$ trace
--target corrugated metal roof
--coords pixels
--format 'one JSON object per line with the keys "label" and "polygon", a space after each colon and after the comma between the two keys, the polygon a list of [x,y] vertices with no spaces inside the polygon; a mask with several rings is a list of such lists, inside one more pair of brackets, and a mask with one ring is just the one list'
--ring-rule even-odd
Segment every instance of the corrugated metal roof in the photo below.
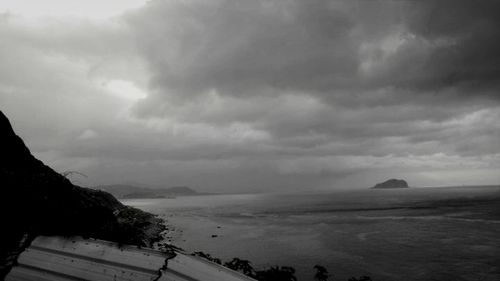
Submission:
{"label": "corrugated metal roof", "polygon": [[79,280],[93,281],[104,280],[129,280],[188,281],[202,280],[207,281],[249,281],[253,279],[219,265],[200,258],[177,252],[171,255],[155,250],[130,246],[119,246],[115,243],[92,239],[53,237],[40,236],[33,241],[30,247],[25,250],[18,258],[18,263],[6,277],[6,281],[17,280],[24,280],[28,281],[35,280],[47,281],[52,280],[56,281]]}

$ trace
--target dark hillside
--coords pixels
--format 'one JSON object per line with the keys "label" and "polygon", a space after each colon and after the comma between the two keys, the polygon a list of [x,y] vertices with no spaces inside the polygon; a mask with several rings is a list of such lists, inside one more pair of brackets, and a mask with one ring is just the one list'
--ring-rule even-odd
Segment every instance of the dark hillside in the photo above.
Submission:
{"label": "dark hillside", "polygon": [[160,238],[160,232],[164,229],[161,220],[148,213],[122,205],[109,193],[76,186],[63,176],[56,172],[32,155],[20,137],[16,135],[7,117],[0,110],[0,209],[2,217],[2,230],[0,236],[0,279],[2,278],[16,254],[37,235],[76,235],[114,241],[126,244],[131,244],[147,246]]}

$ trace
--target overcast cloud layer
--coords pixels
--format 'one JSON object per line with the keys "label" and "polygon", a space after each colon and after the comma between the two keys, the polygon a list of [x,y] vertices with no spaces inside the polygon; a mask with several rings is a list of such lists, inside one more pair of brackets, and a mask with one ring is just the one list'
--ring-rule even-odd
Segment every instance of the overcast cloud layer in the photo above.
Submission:
{"label": "overcast cloud layer", "polygon": [[221,1],[154,1],[116,1],[116,9],[100,10],[99,1],[90,1],[87,8],[57,10],[33,15],[33,6],[0,5],[0,106],[36,156],[59,171],[76,170],[89,176],[73,179],[83,185],[135,182],[159,186],[190,185],[201,191],[234,192],[318,190],[341,188],[365,188],[390,177],[405,178],[414,186],[500,184],[500,1]]}

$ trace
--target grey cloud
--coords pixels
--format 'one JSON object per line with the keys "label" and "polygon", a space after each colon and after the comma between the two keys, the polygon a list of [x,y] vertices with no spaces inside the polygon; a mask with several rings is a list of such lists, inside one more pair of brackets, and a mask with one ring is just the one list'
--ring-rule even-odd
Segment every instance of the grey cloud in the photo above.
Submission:
{"label": "grey cloud", "polygon": [[498,78],[500,73],[500,20],[498,16],[500,5],[497,1],[480,1],[476,3],[469,1],[424,1],[413,3],[408,17],[407,28],[413,33],[431,42],[434,46],[433,51],[429,56],[422,70],[428,76],[420,85],[429,89],[440,87],[464,87],[467,92],[474,91],[479,94],[484,91],[493,97],[498,99],[499,95],[491,91],[491,87],[499,88]]}
{"label": "grey cloud", "polygon": [[[140,117],[174,115],[181,121],[224,125],[233,122],[245,122],[260,130],[265,130],[284,144],[291,144],[319,146],[332,141],[347,141],[355,139],[402,137],[411,143],[445,141],[456,133],[441,123],[472,110],[491,107],[497,98],[496,74],[498,50],[484,34],[496,34],[498,21],[493,17],[497,4],[470,5],[464,2],[443,3],[403,1],[373,1],[369,3],[346,1],[255,1],[251,2],[219,1],[208,3],[189,2],[178,5],[154,0],[148,8],[128,18],[135,30],[153,71],[152,95],[137,105],[136,111]],[[198,111],[193,110],[187,113],[174,109],[204,98],[209,91],[216,91],[222,100],[231,100],[214,112],[210,112],[211,104],[198,104]],[[295,108],[286,103],[286,96],[293,96],[298,102]],[[308,108],[307,97],[315,100],[320,106]],[[242,103],[246,103],[244,111],[238,111]],[[157,16],[162,24],[153,24]],[[475,49],[483,51],[481,55],[474,54]],[[492,60],[484,61],[483,54]],[[366,64],[369,74],[363,73]],[[430,126],[421,126],[426,122],[431,122]]]}
{"label": "grey cloud", "polygon": [[[145,102],[137,108],[145,115],[151,114],[162,97],[189,98],[215,89],[223,95],[238,96],[273,95],[282,91],[298,91],[319,97],[331,103],[389,103],[414,102],[431,103],[442,94],[445,101],[457,96],[464,98],[482,94],[497,99],[496,85],[499,64],[498,41],[498,21],[493,15],[497,4],[472,5],[462,1],[439,4],[425,1],[374,1],[367,3],[348,1],[213,1],[209,3],[189,2],[178,5],[155,0],[145,10],[129,17],[129,21],[136,30],[138,39],[153,71],[152,87],[154,103]],[[363,75],[363,65],[371,64],[369,76]],[[376,99],[370,99],[374,91],[387,92]]]}
{"label": "grey cloud", "polygon": [[27,20],[21,17],[5,14],[0,19],[0,61],[0,104],[3,110],[11,119],[21,136],[35,153],[51,153],[65,147],[75,131],[79,133],[95,123],[112,120],[114,115],[123,102],[112,97],[94,81],[94,75],[104,77],[108,75],[130,77],[133,70],[120,70],[135,63],[133,57],[123,63],[123,57],[132,54],[134,48],[123,29],[112,24],[97,24],[83,20],[58,19],[47,19],[41,22]]}
{"label": "grey cloud", "polygon": [[[352,25],[348,16],[334,7],[327,7],[320,1],[306,4],[290,1],[214,1],[209,4],[173,6],[163,2],[153,2],[150,8],[156,11],[148,11],[131,18],[132,25],[136,27],[139,39],[154,70],[153,87],[161,87],[159,91],[190,96],[214,88],[225,94],[234,96],[266,94],[268,88],[306,89],[326,87],[335,80],[342,81],[346,75],[353,74],[356,70],[356,63],[352,44],[349,39],[349,31]],[[151,25],[151,16],[162,17],[161,24]],[[349,68],[351,73],[345,73]]]}
{"label": "grey cloud", "polygon": [[3,36],[9,39],[5,43],[16,44],[30,50],[46,54],[63,55],[69,56],[79,60],[87,60],[93,58],[106,58],[121,57],[135,52],[135,44],[130,44],[131,40],[127,24],[118,18],[98,23],[83,19],[69,19],[47,18],[43,24],[37,24],[24,20],[22,17],[5,14],[0,22],[0,26]]}
{"label": "grey cloud", "polygon": [[[0,81],[0,102],[34,152],[58,170],[75,168],[87,174],[97,183],[114,183],[127,180],[154,183],[189,184],[219,191],[327,187],[342,183],[360,187],[362,183],[373,184],[368,178],[390,176],[397,172],[412,180],[426,182],[424,174],[439,170],[455,177],[460,169],[469,169],[495,177],[488,171],[499,166],[498,50],[498,21],[494,14],[499,5],[490,0],[473,5],[467,2],[393,1],[151,1],[144,7],[106,23],[77,20],[46,20],[39,26],[25,25],[15,17],[4,15],[0,21]],[[110,94],[99,84],[100,79],[124,79],[147,88],[147,98],[126,101]]]}

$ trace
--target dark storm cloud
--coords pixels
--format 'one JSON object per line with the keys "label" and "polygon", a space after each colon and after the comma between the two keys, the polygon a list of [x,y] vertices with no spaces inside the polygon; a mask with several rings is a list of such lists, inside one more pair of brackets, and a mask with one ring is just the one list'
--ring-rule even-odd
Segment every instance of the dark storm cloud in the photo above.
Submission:
{"label": "dark storm cloud", "polygon": [[[198,3],[173,5],[168,2],[159,1],[151,3],[150,8],[130,20],[137,29],[138,35],[154,72],[153,87],[160,87],[159,91],[179,96],[190,97],[214,88],[226,95],[240,96],[270,94],[276,89],[296,90],[301,89],[321,89],[335,82],[339,83],[356,72],[355,52],[349,34],[353,23],[344,12],[321,2],[307,3],[284,1],[216,1],[202,4]],[[156,22],[156,17],[160,18],[161,24],[150,25],[151,21]]]}
{"label": "dark storm cloud", "polygon": [[[60,169],[79,169],[97,182],[138,181],[206,186],[218,191],[326,187],[341,183],[359,187],[384,177],[405,176],[421,185],[444,184],[477,179],[483,182],[499,181],[498,176],[491,170],[500,168],[499,88],[500,43],[499,4],[494,1],[309,1],[266,0],[259,1],[154,1],[107,22],[46,19],[39,26],[26,24],[14,16],[4,15],[0,21],[0,57],[0,99],[16,117],[25,116],[21,125],[37,154]],[[107,84],[117,80],[119,88],[115,89]],[[32,120],[26,111],[43,118]]]}
{"label": "dark storm cloud", "polygon": [[[458,96],[486,95],[498,100],[497,88],[500,60],[498,4],[493,1],[481,1],[477,4],[466,1],[417,1],[373,1],[369,3],[356,1],[251,1],[174,2],[154,1],[143,12],[131,17],[130,21],[137,29],[139,40],[153,71],[152,86],[156,93],[149,98],[155,103],[143,102],[138,111],[148,115],[162,96],[188,98],[215,89],[221,94],[234,96],[271,95],[285,91],[305,92],[333,103],[387,103],[411,101],[420,102],[432,102],[436,95],[443,95],[445,100]],[[369,98],[375,90],[387,93],[373,100]]]}
{"label": "dark storm cloud", "polygon": [[258,155],[263,160],[269,155],[283,160],[293,156],[295,161],[324,166],[323,174],[341,170],[340,160],[303,160],[312,157],[343,155],[373,157],[421,155],[440,153],[469,156],[495,154],[499,147],[493,119],[498,115],[498,73],[500,62],[498,4],[493,1],[483,1],[476,5],[466,1],[439,2],[423,1],[253,1],[172,2],[153,1],[141,11],[127,16],[152,71],[150,95],[133,108],[138,118],[168,117],[181,122],[226,128],[235,123],[242,123],[257,131],[267,133],[269,138],[260,141],[258,146],[251,142],[233,150],[210,148],[215,153],[192,153],[196,157],[224,157]]}
{"label": "dark storm cloud", "polygon": [[409,77],[403,81],[425,90],[433,91],[445,87],[463,87],[465,92],[474,91],[480,94],[492,95],[495,100],[499,98],[497,91],[499,85],[500,69],[500,19],[498,15],[500,11],[500,3],[496,1],[425,1],[412,3],[406,22],[407,29],[418,38],[425,40],[432,46],[431,51],[421,69],[422,77]]}

